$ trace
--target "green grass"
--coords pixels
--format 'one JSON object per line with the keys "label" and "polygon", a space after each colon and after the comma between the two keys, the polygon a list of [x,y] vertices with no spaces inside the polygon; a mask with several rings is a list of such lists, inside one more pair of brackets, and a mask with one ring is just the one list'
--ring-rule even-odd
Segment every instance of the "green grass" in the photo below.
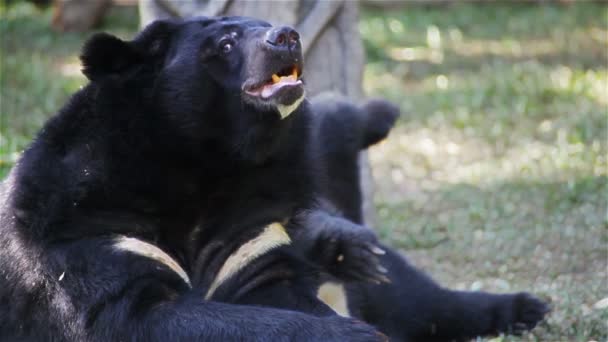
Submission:
{"label": "green grass", "polygon": [[[431,6],[411,6],[385,13],[365,9],[360,25],[368,55],[364,86],[369,94],[386,97],[400,104],[404,115],[387,141],[370,151],[377,185],[378,229],[384,240],[405,252],[409,258],[444,284],[454,288],[505,291],[530,290],[551,301],[554,309],[546,323],[522,338],[498,338],[493,341],[606,341],[608,337],[608,309],[593,306],[608,295],[607,133],[608,113],[608,6],[581,2],[569,6],[512,4]],[[43,122],[60,108],[69,95],[86,82],[79,72],[77,54],[88,33],[57,34],[49,30],[50,12],[19,2],[12,6],[0,5],[0,179],[4,176]],[[102,28],[124,37],[132,36],[137,26],[135,9],[113,11]]]}
{"label": "green grass", "polygon": [[519,4],[461,5],[407,8],[389,13],[366,11],[360,25],[368,55],[365,86],[369,94],[387,97],[400,104],[404,113],[396,129],[385,143],[373,149],[371,154],[378,191],[375,197],[380,216],[379,229],[384,240],[400,249],[444,284],[457,288],[508,291],[530,290],[551,301],[554,309],[548,320],[530,334],[521,338],[498,338],[511,341],[605,341],[608,337],[608,309],[593,306],[608,295],[607,137],[608,75],[608,6],[580,2],[571,6],[535,6]]}
{"label": "green grass", "polygon": [[[0,179],[4,177],[18,156],[48,117],[58,111],[70,95],[87,82],[80,72],[78,55],[84,40],[93,33],[57,33],[50,30],[50,25],[52,14],[49,9],[41,10],[26,2],[18,2],[8,7],[0,0]],[[135,33],[138,25],[136,8],[112,10],[101,29],[128,39]]]}

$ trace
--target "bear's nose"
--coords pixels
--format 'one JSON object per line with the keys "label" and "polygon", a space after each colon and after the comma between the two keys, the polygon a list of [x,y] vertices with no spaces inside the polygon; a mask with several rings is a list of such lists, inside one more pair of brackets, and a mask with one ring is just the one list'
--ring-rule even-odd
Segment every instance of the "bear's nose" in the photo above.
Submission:
{"label": "bear's nose", "polygon": [[296,30],[288,26],[283,26],[281,27],[273,28],[266,33],[266,43],[271,46],[275,49],[282,50],[288,50],[293,52],[297,51],[301,49],[300,40],[300,36]]}

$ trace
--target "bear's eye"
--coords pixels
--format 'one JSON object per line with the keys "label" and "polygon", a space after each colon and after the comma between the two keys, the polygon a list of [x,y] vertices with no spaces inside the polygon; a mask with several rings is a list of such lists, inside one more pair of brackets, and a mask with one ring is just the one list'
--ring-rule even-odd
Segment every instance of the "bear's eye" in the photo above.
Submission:
{"label": "bear's eye", "polygon": [[234,46],[234,41],[231,39],[225,39],[220,42],[220,50],[225,54],[231,52]]}

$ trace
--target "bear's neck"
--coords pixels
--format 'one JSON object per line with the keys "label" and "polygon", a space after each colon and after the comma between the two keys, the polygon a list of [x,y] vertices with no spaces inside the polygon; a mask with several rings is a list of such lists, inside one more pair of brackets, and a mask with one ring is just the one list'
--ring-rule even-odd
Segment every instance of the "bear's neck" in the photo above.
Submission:
{"label": "bear's neck", "polygon": [[[239,189],[247,188],[246,196],[256,197],[260,189],[264,189],[263,183],[274,182],[273,175],[279,178],[284,170],[290,170],[291,177],[284,177],[285,184],[277,184],[267,189],[294,186],[304,193],[309,178],[300,176],[306,174],[307,119],[305,113],[293,117],[290,124],[272,144],[263,157],[255,156],[257,148],[263,150],[267,139],[273,132],[260,130],[262,139],[247,145],[255,158],[248,159],[216,149],[213,143],[200,145],[202,158],[186,158],[165,152],[172,141],[159,141],[157,136],[150,134],[154,124],[154,120],[141,120],[145,113],[131,111],[135,105],[120,110],[113,107],[103,111],[92,110],[100,106],[88,104],[91,98],[107,98],[95,93],[96,89],[87,87],[75,95],[59,114],[47,123],[32,146],[25,152],[16,172],[21,191],[15,195],[13,203],[29,230],[39,237],[69,238],[78,233],[82,224],[110,223],[106,213],[119,213],[111,227],[98,226],[100,233],[130,230],[135,222],[144,222],[139,229],[144,233],[156,231],[166,225],[188,229],[198,221],[201,209],[214,207],[208,205],[210,194],[225,194],[240,190],[232,186],[247,179]],[[225,203],[224,213],[229,214],[232,209],[237,210],[238,204]],[[27,217],[45,217],[42,221],[30,222]],[[259,184],[261,188],[248,186],[251,182]],[[220,196],[229,203],[232,196]],[[257,179],[248,177],[258,171]],[[297,204],[289,203],[287,209]]]}

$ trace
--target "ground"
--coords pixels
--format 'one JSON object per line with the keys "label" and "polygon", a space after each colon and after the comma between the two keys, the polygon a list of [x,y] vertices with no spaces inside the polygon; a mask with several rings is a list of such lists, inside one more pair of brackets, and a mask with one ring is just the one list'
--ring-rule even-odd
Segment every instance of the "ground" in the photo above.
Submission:
{"label": "ground", "polygon": [[[377,186],[376,201],[379,217],[377,228],[383,240],[402,250],[409,258],[444,284],[457,288],[505,291],[530,290],[551,301],[554,309],[546,323],[522,338],[498,338],[493,341],[606,341],[608,337],[608,226],[607,202],[608,188],[607,154],[608,92],[608,5],[581,2],[570,5],[539,5],[519,4],[411,6],[386,13],[365,9],[360,24],[368,55],[364,86],[368,94],[384,96],[400,104],[404,114],[388,140],[370,152]],[[77,53],[84,38],[91,33],[59,34],[48,31],[51,13],[21,2],[0,6],[0,83],[0,175],[1,179],[43,122],[62,105],[68,96],[85,82],[79,71]],[[135,9],[114,9],[102,28],[125,38],[131,37],[137,28]]]}

